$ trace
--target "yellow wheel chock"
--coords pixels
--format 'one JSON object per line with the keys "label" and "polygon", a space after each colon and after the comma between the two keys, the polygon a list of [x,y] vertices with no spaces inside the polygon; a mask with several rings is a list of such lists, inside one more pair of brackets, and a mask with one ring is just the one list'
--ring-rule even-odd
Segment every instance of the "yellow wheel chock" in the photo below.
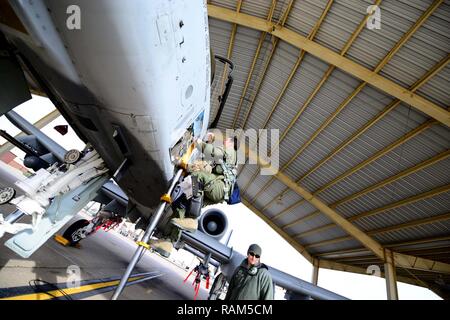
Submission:
{"label": "yellow wheel chock", "polygon": [[65,238],[62,236],[58,234],[57,233],[54,237],[55,241],[63,245],[64,246],[66,246],[70,244],[70,241]]}

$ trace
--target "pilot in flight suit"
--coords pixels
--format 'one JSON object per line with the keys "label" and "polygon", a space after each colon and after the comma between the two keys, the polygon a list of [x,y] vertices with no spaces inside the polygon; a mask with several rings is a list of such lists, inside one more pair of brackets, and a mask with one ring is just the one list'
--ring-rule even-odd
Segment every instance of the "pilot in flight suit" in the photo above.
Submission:
{"label": "pilot in flight suit", "polygon": [[[207,135],[209,142],[197,141],[196,146],[203,153],[203,159],[199,160],[188,166],[188,171],[191,173],[192,179],[198,183],[198,192],[203,194],[202,208],[206,206],[223,202],[228,200],[231,195],[233,185],[236,179],[236,171],[237,153],[234,146],[234,141],[232,137],[225,141],[224,146],[214,146],[212,143],[214,138],[211,133]],[[173,213],[173,217],[163,232],[163,239],[153,240],[149,243],[153,249],[165,257],[169,256],[173,248],[173,243],[177,242],[180,238],[182,229],[191,232],[195,232],[198,227],[198,216],[190,214],[189,210],[186,210],[187,205],[181,205],[177,204],[172,206]]]}

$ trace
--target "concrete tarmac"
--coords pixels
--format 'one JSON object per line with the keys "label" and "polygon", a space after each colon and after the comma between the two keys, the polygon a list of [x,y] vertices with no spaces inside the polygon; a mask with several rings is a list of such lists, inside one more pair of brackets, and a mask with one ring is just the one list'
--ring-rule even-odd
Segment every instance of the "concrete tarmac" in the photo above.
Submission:
{"label": "concrete tarmac", "polygon": [[[30,281],[34,279],[40,279],[52,283],[65,283],[69,278],[68,267],[74,265],[80,268],[80,280],[86,280],[117,277],[121,277],[137,247],[132,240],[121,235],[114,231],[106,232],[101,230],[81,241],[81,248],[65,247],[51,238],[28,259],[22,258],[8,248],[3,245],[11,236],[7,234],[0,240],[0,288],[7,288],[23,286],[28,286]],[[160,277],[152,279],[141,283],[126,287],[119,299],[124,300],[144,300],[148,299],[165,300],[192,300],[194,296],[194,290],[192,285],[193,275],[186,283],[182,283],[189,271],[182,268],[157,254],[146,251],[133,273],[150,272],[157,271],[164,274]],[[103,300],[111,298],[113,291],[83,298],[90,300]],[[203,281],[197,300],[203,300],[207,298],[208,292]],[[60,235],[74,221],[83,217],[79,214],[60,230]]]}

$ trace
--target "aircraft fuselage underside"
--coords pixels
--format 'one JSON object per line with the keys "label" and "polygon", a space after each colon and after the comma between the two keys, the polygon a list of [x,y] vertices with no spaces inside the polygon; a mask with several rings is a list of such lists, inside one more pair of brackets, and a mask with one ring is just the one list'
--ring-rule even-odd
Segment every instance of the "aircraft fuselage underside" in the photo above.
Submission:
{"label": "aircraft fuselage underside", "polygon": [[[202,1],[193,6],[192,1],[180,0],[170,2],[164,1],[126,2],[117,0],[37,1],[31,2],[11,1],[14,11],[26,30],[26,34],[11,25],[0,24],[0,29],[16,52],[27,79],[31,79],[52,101],[83,140],[92,144],[113,174],[126,160],[126,164],[119,173],[117,182],[140,213],[136,217],[142,216],[147,219],[168,186],[168,182],[174,172],[174,155],[170,151],[184,148],[173,148],[190,127],[191,138],[203,136],[209,120],[210,96],[210,61],[209,40],[206,8]],[[69,21],[76,18],[67,11],[73,4],[80,9],[81,20],[79,28],[71,28]]]}

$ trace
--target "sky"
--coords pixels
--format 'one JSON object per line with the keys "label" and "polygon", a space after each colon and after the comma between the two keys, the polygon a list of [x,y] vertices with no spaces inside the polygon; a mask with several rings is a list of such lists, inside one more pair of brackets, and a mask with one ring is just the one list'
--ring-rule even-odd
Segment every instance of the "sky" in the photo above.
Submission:
{"label": "sky", "polygon": [[[262,248],[261,262],[302,279],[311,282],[313,268],[311,264],[297,251],[260,218],[242,204],[238,204],[231,206],[223,204],[214,206],[226,212],[229,224],[229,231],[233,230],[229,245],[238,252],[245,254],[249,245],[257,242]],[[385,279],[374,276],[350,273],[325,269],[320,269],[318,281],[319,286],[354,300],[387,300]],[[33,99],[13,109],[30,122],[35,122],[55,109],[47,98],[33,96]],[[82,149],[84,145],[71,128],[64,137],[52,128],[57,125],[68,124],[61,115],[41,130],[66,149]],[[400,300],[441,300],[438,296],[428,289],[398,282],[398,292]],[[6,130],[10,134],[14,136],[20,132],[3,116],[0,119],[0,129]],[[12,150],[19,158],[23,158],[23,153],[16,148]],[[283,292],[278,290],[275,297],[283,300]],[[4,139],[0,137],[0,146],[4,143]]]}

